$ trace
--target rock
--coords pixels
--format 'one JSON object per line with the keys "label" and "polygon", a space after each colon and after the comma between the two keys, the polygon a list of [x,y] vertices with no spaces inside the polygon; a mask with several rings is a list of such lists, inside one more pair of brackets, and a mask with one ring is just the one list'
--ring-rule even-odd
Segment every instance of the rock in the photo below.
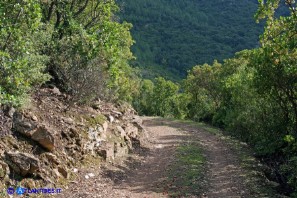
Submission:
{"label": "rock", "polygon": [[41,126],[33,133],[31,138],[36,141],[43,147],[51,151],[54,149],[55,145],[55,141],[54,134],[48,127],[44,126]]}
{"label": "rock", "polygon": [[76,123],[77,126],[83,127],[87,126],[83,123],[81,121],[80,123]]}
{"label": "rock", "polygon": [[6,106],[4,109],[4,113],[7,117],[12,118],[13,118],[14,114],[16,111],[14,108],[15,107]]}
{"label": "rock", "polygon": [[33,115],[32,114],[31,120],[37,122],[35,121],[39,121],[38,120],[37,116]]}
{"label": "rock", "polygon": [[60,96],[61,94],[60,90],[56,87],[55,87],[49,91],[51,92],[51,93],[55,95]]}
{"label": "rock", "polygon": [[62,118],[64,122],[70,125],[74,125],[75,123],[73,119],[68,117],[64,117]]}
{"label": "rock", "polygon": [[63,177],[57,168],[56,168],[52,170],[53,172],[56,176],[56,177],[61,178],[59,177]]}
{"label": "rock", "polygon": [[90,178],[95,177],[95,174],[91,173],[88,174],[88,175]]}
{"label": "rock", "polygon": [[79,137],[79,133],[77,129],[72,127],[71,127],[69,131],[70,131],[70,134],[69,134],[71,138],[78,137]]}
{"label": "rock", "polygon": [[118,118],[119,117],[123,115],[121,112],[117,111],[111,110],[111,112],[114,116]]}
{"label": "rock", "polygon": [[36,158],[32,155],[27,153],[15,152],[5,152],[6,157],[6,161],[13,170],[18,173],[22,175],[22,176],[26,176],[28,174],[32,174],[36,172],[40,168],[40,164],[39,159]]}
{"label": "rock", "polygon": [[133,149],[133,145],[131,140],[128,136],[124,136],[124,140],[127,145],[129,148],[129,149]]}
{"label": "rock", "polygon": [[96,143],[94,142],[88,142],[90,143],[86,144],[85,151],[86,149],[89,154],[94,154],[94,150],[96,146]]}
{"label": "rock", "polygon": [[107,133],[108,126],[108,122],[104,122],[102,126],[105,133],[106,131]]}
{"label": "rock", "polygon": [[60,161],[57,157],[57,156],[51,153],[46,152],[44,155],[45,155],[49,162],[50,161],[52,163],[56,164],[60,164]]}
{"label": "rock", "polygon": [[73,170],[74,173],[77,173],[78,171],[77,167],[76,169],[75,167]]}
{"label": "rock", "polygon": [[115,120],[113,116],[109,115],[109,118],[108,116],[110,123],[113,123],[114,119]]}
{"label": "rock", "polygon": [[143,121],[139,116],[133,116],[132,124],[133,123],[137,123],[138,125],[142,125]]}
{"label": "rock", "polygon": [[127,146],[125,144],[116,142],[114,144],[114,148],[115,152],[114,153],[116,154],[114,154],[116,158],[118,157],[122,157],[127,155],[129,150]]}
{"label": "rock", "polygon": [[67,169],[63,167],[59,166],[58,169],[59,173],[65,178],[68,178],[69,176]]}
{"label": "rock", "polygon": [[120,126],[116,126],[116,128],[120,136],[123,138],[126,136],[126,133],[124,129]]}
{"label": "rock", "polygon": [[3,180],[4,178],[8,178],[8,177],[10,173],[9,167],[8,166],[5,162],[1,161],[0,162],[0,179]]}
{"label": "rock", "polygon": [[134,126],[138,128],[138,130],[144,131],[145,130],[142,124],[143,122],[143,120],[138,116],[134,116],[132,122]]}
{"label": "rock", "polygon": [[32,121],[31,121],[27,119],[20,113],[15,113],[13,119],[13,129],[18,132],[28,137],[31,137],[32,133],[33,133],[37,126],[37,124]]}
{"label": "rock", "polygon": [[32,189],[36,187],[36,185],[33,179],[26,179],[22,181],[23,186],[25,186],[27,188]]}
{"label": "rock", "polygon": [[99,128],[95,127],[96,128],[90,127],[88,131],[88,138],[91,140],[98,140],[100,131],[104,131],[103,130],[100,126]]}
{"label": "rock", "polygon": [[126,127],[125,126],[125,131],[127,135],[131,138],[131,137],[133,138],[137,138],[138,136],[138,128],[133,125],[134,124],[128,123]]}
{"label": "rock", "polygon": [[76,138],[75,140],[75,144],[79,146],[79,147],[83,147],[84,142],[83,141],[81,138]]}
{"label": "rock", "polygon": [[97,154],[103,158],[103,159],[107,161],[109,160],[113,160],[114,158],[114,143],[107,142],[103,142],[101,146],[100,147],[96,149]]}

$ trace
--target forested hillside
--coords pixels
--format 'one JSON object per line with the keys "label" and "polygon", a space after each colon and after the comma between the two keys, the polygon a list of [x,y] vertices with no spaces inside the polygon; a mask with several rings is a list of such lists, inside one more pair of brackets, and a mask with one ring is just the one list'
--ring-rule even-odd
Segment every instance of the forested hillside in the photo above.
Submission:
{"label": "forested hillside", "polygon": [[153,0],[118,0],[121,10],[120,15],[121,19],[133,24],[132,32],[133,39],[137,42],[133,45],[132,50],[137,59],[133,64],[144,68],[144,76],[150,78],[153,73],[174,79],[185,76],[187,70],[197,64],[210,63],[215,59],[221,61],[226,58],[232,57],[234,53],[246,49],[251,49],[259,46],[258,37],[262,30],[262,26],[255,23],[254,16],[258,5],[256,0],[249,1],[245,0],[241,0],[237,1],[233,0],[218,0],[214,1],[202,0],[199,1],[195,0]]}

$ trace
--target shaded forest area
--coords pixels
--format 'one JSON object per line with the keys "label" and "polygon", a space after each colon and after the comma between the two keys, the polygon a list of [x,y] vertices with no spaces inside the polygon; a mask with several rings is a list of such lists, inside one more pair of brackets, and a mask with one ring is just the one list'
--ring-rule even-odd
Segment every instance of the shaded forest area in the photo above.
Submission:
{"label": "shaded forest area", "polygon": [[158,74],[171,80],[178,80],[186,76],[186,72],[195,65],[206,63],[211,64],[215,58],[220,61],[224,59],[232,57],[235,53],[244,49],[251,49],[259,46],[259,34],[263,32],[263,25],[256,24],[253,16],[257,9],[257,0],[247,1],[243,0],[239,1],[230,0],[224,1],[206,1],[186,0],[182,1],[170,0],[157,0],[153,1],[147,0],[118,0],[118,3],[121,8],[119,15],[121,19],[133,24],[131,31],[133,38],[136,42],[132,47],[132,51],[137,58],[133,63],[134,66],[139,66],[143,68],[143,74],[145,78],[151,78]]}

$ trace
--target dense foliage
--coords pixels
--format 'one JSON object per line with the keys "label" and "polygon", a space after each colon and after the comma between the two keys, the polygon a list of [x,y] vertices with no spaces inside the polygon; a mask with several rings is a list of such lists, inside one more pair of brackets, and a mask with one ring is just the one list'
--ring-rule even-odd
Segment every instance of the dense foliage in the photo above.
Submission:
{"label": "dense foliage", "polygon": [[134,106],[139,113],[141,114],[158,116],[169,117],[174,117],[184,119],[187,114],[187,102],[189,99],[186,94],[179,93],[180,86],[172,82],[161,77],[155,79],[155,83],[150,80],[143,80],[141,84],[140,91],[138,96],[134,98]]}
{"label": "dense foliage", "polygon": [[11,1],[5,0],[0,2],[0,77],[0,104],[9,103],[16,106],[20,105],[27,98],[27,94],[35,87],[47,81],[51,75],[51,81],[65,91],[73,95],[74,100],[80,102],[86,102],[98,97],[106,97],[113,99],[132,100],[132,95],[137,89],[138,79],[134,77],[135,73],[128,64],[129,60],[133,58],[130,48],[133,42],[130,33],[131,24],[125,23],[120,23],[115,20],[114,13],[118,11],[118,7],[113,0],[104,1],[100,0],[74,0],[70,1],[66,0],[57,1],[53,0],[45,1],[31,0]]}
{"label": "dense foliage", "polygon": [[144,77],[149,78],[157,74],[175,80],[178,78],[185,77],[187,70],[197,64],[212,63],[214,59],[221,61],[226,58],[232,57],[235,53],[244,49],[251,49],[258,46],[258,36],[261,32],[262,26],[255,23],[253,16],[257,9],[257,0],[252,1],[242,0],[237,1],[233,0],[219,0],[215,1],[203,0],[133,0],[118,0],[120,6],[122,10],[120,14],[121,19],[132,23],[134,27],[131,31],[136,43],[131,49],[137,58],[135,65],[144,67],[143,72]]}
{"label": "dense foliage", "polygon": [[48,35],[42,33],[43,26],[40,21],[41,17],[41,11],[40,6],[36,0],[19,1],[15,0],[4,0],[0,2],[0,103],[9,103],[19,105],[24,103],[28,90],[48,79],[48,75],[42,73],[45,67],[47,56],[42,55],[39,50]]}

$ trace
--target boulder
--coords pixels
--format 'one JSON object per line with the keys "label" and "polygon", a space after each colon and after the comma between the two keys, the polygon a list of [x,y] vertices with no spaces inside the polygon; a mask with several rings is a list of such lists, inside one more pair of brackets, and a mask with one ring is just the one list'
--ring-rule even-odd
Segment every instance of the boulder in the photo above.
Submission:
{"label": "boulder", "polygon": [[54,134],[48,127],[44,126],[39,126],[37,130],[33,133],[31,138],[36,141],[43,147],[50,151],[52,151],[54,149],[55,145],[55,141]]}
{"label": "boulder", "polygon": [[114,143],[107,142],[103,142],[100,147],[96,149],[97,154],[103,158],[103,159],[107,161],[115,159],[114,158]]}
{"label": "boulder", "polygon": [[15,131],[20,133],[28,137],[31,137],[34,130],[35,129],[37,128],[37,124],[31,120],[30,120],[23,116],[23,114],[19,113],[15,113],[13,117],[13,128]]}
{"label": "boulder", "polygon": [[38,159],[32,155],[27,153],[15,152],[5,152],[6,158],[5,158],[8,165],[17,173],[22,174],[20,175],[25,176],[28,174],[32,174],[36,172],[36,171],[40,169],[40,164],[39,159]]}

